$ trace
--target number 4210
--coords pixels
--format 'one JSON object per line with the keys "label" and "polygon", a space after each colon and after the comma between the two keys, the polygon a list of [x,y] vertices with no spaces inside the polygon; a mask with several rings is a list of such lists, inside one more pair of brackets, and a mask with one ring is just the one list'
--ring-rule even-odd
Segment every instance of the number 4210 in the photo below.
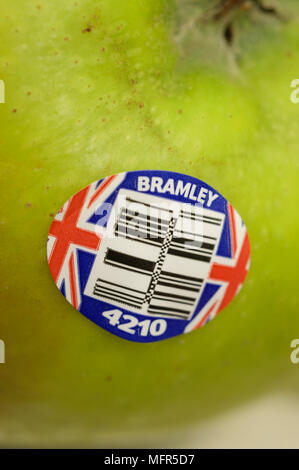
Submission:
{"label": "number 4210", "polygon": [[147,319],[140,321],[134,316],[129,314],[124,314],[121,310],[116,309],[102,312],[102,314],[108,321],[109,319],[109,324],[116,327],[121,330],[132,335],[138,333],[142,336],[159,336],[166,332],[167,325],[166,320],[162,319],[157,319],[153,320]]}

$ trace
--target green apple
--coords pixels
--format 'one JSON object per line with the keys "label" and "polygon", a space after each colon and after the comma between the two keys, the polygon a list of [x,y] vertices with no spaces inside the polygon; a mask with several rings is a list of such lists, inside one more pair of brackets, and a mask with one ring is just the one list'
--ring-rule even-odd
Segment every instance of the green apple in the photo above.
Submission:
{"label": "green apple", "polygon": [[[140,0],[14,1],[1,0],[0,36],[0,77],[5,85],[5,103],[0,103],[1,145],[1,297],[0,338],[5,342],[6,364],[0,364],[0,440],[2,446],[35,445],[130,445],[153,442],[160,431],[159,445],[164,444],[168,431],[198,422],[265,392],[281,389],[294,394],[298,388],[298,367],[290,362],[290,342],[299,335],[297,276],[299,259],[298,240],[298,127],[299,105],[291,101],[291,82],[298,77],[299,55],[299,6],[297,1],[267,2],[273,8],[264,8],[262,2],[187,2],[183,0]],[[90,322],[68,304],[56,288],[49,271],[46,256],[47,233],[54,214],[70,196],[94,180],[117,172],[148,168],[177,171],[198,177],[222,193],[245,219],[251,241],[252,266],[241,293],[212,323],[190,334],[151,344],[128,342],[112,335]]]}

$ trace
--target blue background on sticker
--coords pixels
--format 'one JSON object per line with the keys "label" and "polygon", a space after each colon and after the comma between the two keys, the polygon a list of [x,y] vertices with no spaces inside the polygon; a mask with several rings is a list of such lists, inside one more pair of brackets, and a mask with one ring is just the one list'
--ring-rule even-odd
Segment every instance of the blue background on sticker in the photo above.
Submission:
{"label": "blue background on sticker", "polygon": [[[77,253],[79,280],[82,300],[79,310],[82,314],[101,327],[114,334],[128,340],[138,342],[153,342],[168,338],[182,334],[188,324],[201,310],[215,293],[220,286],[212,283],[206,283],[194,312],[190,320],[172,319],[164,317],[145,315],[138,314],[122,307],[118,307],[108,302],[101,300],[97,300],[83,294],[89,275],[96,257],[96,255],[77,248]],[[207,207],[207,200],[203,203],[203,207],[225,214],[225,218],[222,233],[218,247],[217,255],[231,258],[231,250],[229,226],[227,214],[227,200],[210,186],[197,178],[182,174],[173,172],[154,170],[144,170],[142,171],[135,171],[126,173],[124,179],[111,195],[106,199],[105,203],[114,203],[120,189],[124,189],[137,191],[137,179],[139,176],[154,177],[162,177],[165,183],[170,178],[174,179],[175,184],[179,179],[186,183],[196,184],[196,190],[194,194],[197,195],[201,187],[211,190],[219,196],[212,204],[211,207]],[[155,320],[163,317],[167,322],[167,328],[164,334],[157,336],[140,336],[140,327],[137,327],[134,335],[119,329],[115,326],[109,325],[109,320],[102,316],[103,311],[116,310],[120,310],[125,314],[130,314],[137,318],[140,322],[146,319]],[[142,194],[146,194],[155,195],[159,197],[193,205],[199,204],[195,201],[191,200],[181,195],[172,195],[168,193],[163,194],[156,191],[152,192],[149,190],[140,192]],[[90,217],[88,221],[94,224],[105,226],[107,225],[107,217],[103,217],[105,210],[102,215],[100,210],[105,208],[105,204],[102,208],[99,206],[94,214]],[[60,287],[61,292],[65,295],[65,287],[62,283]],[[120,323],[127,323],[120,319]],[[104,180],[100,180],[98,184]]]}

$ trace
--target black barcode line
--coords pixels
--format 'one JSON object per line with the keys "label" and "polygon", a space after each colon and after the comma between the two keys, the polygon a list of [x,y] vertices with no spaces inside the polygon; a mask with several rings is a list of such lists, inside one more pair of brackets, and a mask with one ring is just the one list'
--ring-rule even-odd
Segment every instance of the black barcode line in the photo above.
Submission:
{"label": "black barcode line", "polygon": [[174,233],[174,239],[180,237],[176,234],[180,234],[183,233],[183,235],[191,235],[191,236],[196,238],[200,237],[204,239],[215,240],[216,242],[217,238],[215,237],[209,236],[204,234],[192,232],[190,232],[184,229],[185,230],[175,230]]}
{"label": "black barcode line", "polygon": [[160,281],[164,282],[173,283],[173,281],[175,285],[178,284],[179,284],[183,287],[181,288],[188,287],[199,289],[200,289],[201,285],[199,285],[187,282],[182,282],[178,280],[174,282],[172,279],[165,277],[160,276]]}
{"label": "black barcode line", "polygon": [[166,233],[168,225],[169,224],[163,224],[163,228],[160,223],[152,222],[152,218],[148,218],[146,221],[138,217],[132,218],[128,218],[124,216],[122,216],[118,218],[119,222],[119,223],[123,223],[125,226],[130,227],[144,229],[145,231],[156,232],[161,235],[165,233]]}
{"label": "black barcode line", "polygon": [[153,274],[150,272],[139,269],[130,268],[127,266],[123,264],[117,264],[119,263],[105,261],[105,265],[106,264],[110,266],[116,267],[125,271],[135,272],[141,274],[148,275],[146,276],[150,276]]}
{"label": "black barcode line", "polygon": [[120,214],[120,218],[124,217],[129,220],[139,218],[144,219],[148,222],[151,223],[152,221],[156,223],[158,225],[163,225],[167,228],[167,227],[169,223],[169,219],[162,219],[159,217],[152,216],[151,214],[143,214],[139,212],[141,211],[133,211],[129,209],[125,208],[123,209],[122,209]]}
{"label": "black barcode line", "polygon": [[145,230],[142,228],[134,226],[132,226],[129,224],[126,225],[122,223],[118,223],[115,228],[115,231],[118,231],[124,234],[128,233],[129,234],[134,234],[138,233],[140,234],[140,238],[145,238],[145,239],[150,238],[157,239],[155,240],[160,240],[162,245],[163,240],[162,235],[164,235],[155,230],[149,231],[151,230]]}
{"label": "black barcode line", "polygon": [[[207,220],[205,216],[191,216],[190,215],[189,220],[196,221],[209,224],[214,225],[220,226],[222,221],[218,222],[210,220]],[[185,223],[186,225],[186,222]]]}
{"label": "black barcode line", "polygon": [[108,296],[113,299],[113,298],[122,300],[125,302],[132,303],[130,304],[135,304],[135,306],[141,306],[142,304],[143,299],[139,301],[140,300],[136,300],[129,295],[122,295],[117,292],[117,291],[109,289],[107,289],[100,287],[102,288],[94,288],[94,294],[102,295],[107,297]]}
{"label": "black barcode line", "polygon": [[157,310],[155,311],[170,312],[175,312],[180,313],[184,315],[189,315],[189,310],[179,309],[178,309],[171,307],[166,307],[158,305],[150,305],[149,310],[150,311]]}
{"label": "black barcode line", "polygon": [[170,318],[176,318],[184,320],[188,317],[186,314],[175,313],[175,314],[170,311],[171,312],[162,312],[158,310],[160,309],[150,309],[149,307],[148,313],[154,316],[161,316]]}
{"label": "black barcode line", "polygon": [[[179,283],[183,285],[184,286],[196,287],[200,288],[201,287],[201,283],[194,283],[189,281],[176,279],[175,282],[175,283]],[[160,275],[160,280],[165,280],[166,282],[168,281],[173,282],[173,279],[169,277]]]}
{"label": "black barcode line", "polygon": [[175,219],[171,219],[159,254],[157,262],[154,268],[153,273],[149,287],[145,296],[144,302],[149,303],[153,295],[160,276],[165,259],[170,246],[175,224]]}
{"label": "black barcode line", "polygon": [[215,244],[210,243],[202,241],[192,240],[185,238],[181,237],[179,238],[174,236],[172,240],[172,244],[177,244],[185,246],[189,246],[191,243],[191,247],[203,249],[208,249],[206,250],[212,251],[214,250]]}
{"label": "black barcode line", "polygon": [[122,299],[117,297],[118,296],[112,296],[102,293],[98,294],[95,292],[94,291],[94,295],[97,295],[103,298],[108,299],[114,301],[116,301],[122,304],[128,305],[132,307],[138,308],[139,306],[134,303],[127,300]]}
{"label": "black barcode line", "polygon": [[210,256],[206,256],[199,254],[194,253],[186,251],[187,250],[181,250],[177,249],[169,248],[168,253],[182,258],[187,258],[194,259],[199,261],[210,262],[211,258]]}
{"label": "black barcode line", "polygon": [[140,271],[151,273],[153,272],[155,266],[155,262],[143,258],[137,257],[115,250],[108,248],[105,258],[105,262],[112,264],[122,265],[126,267],[129,266]]}
{"label": "black barcode line", "polygon": [[156,246],[154,247],[159,247],[161,246],[161,242],[159,241],[154,241],[156,240],[140,237],[137,235],[135,236],[131,234],[129,235],[122,232],[120,232],[116,231],[115,234],[119,237],[135,241],[149,245]]}
{"label": "black barcode line", "polygon": [[[95,287],[95,289],[109,292],[113,292],[119,295],[127,297],[137,301],[141,303],[143,301],[143,297],[145,296],[139,297],[137,296],[127,292],[123,292],[119,290],[114,289],[110,287],[107,287],[102,285],[96,284]],[[119,287],[121,287],[120,285]]]}
{"label": "black barcode line", "polygon": [[176,243],[172,243],[171,246],[172,247],[179,249],[179,250],[193,253],[197,253],[210,256],[213,252],[213,250],[197,248],[198,247],[193,247],[189,245],[190,246],[185,246],[181,244]]}
{"label": "black barcode line", "polygon": [[204,282],[203,281],[203,279],[192,276],[187,275],[179,274],[172,272],[163,270],[161,274],[163,276],[167,276],[177,278],[188,281],[192,281],[200,283]]}
{"label": "black barcode line", "polygon": [[195,292],[199,292],[200,288],[197,288],[184,285],[177,284],[173,282],[169,282],[161,281],[160,280],[159,285],[167,287],[171,287],[181,289],[183,289]]}
{"label": "black barcode line", "polygon": [[[184,305],[191,306],[195,303],[193,302],[189,302],[181,301],[177,299],[176,299],[171,302],[176,304],[174,305],[180,304]],[[160,296],[153,295],[155,296],[152,297],[152,301],[165,302],[169,303],[169,299],[166,299]]]}
{"label": "black barcode line", "polygon": [[[123,288],[119,284],[106,280],[99,278],[98,278],[96,282],[96,286],[97,285],[101,283],[108,284],[108,285],[112,285],[118,288],[120,287]],[[128,287],[125,287],[125,289],[130,291],[138,293],[143,295],[144,293],[143,291]]]}
{"label": "black barcode line", "polygon": [[195,299],[194,297],[191,297],[180,295],[169,293],[164,292],[160,291],[155,291],[153,298],[165,298],[163,299],[170,301],[168,300],[176,299],[176,303],[177,302],[183,303],[191,305],[194,303]]}
{"label": "black barcode line", "polygon": [[188,218],[194,220],[199,220],[204,221],[208,223],[213,223],[218,225],[221,224],[222,220],[221,218],[213,217],[202,214],[191,213],[187,212],[182,209],[181,212],[185,218]]}
{"label": "black barcode line", "polygon": [[102,297],[135,307],[140,309],[142,305],[144,297],[144,292],[139,290],[127,287],[122,286],[118,284],[98,278],[95,284],[93,293],[97,296]]}
{"label": "black barcode line", "polygon": [[156,206],[155,204],[151,203],[141,202],[133,199],[129,197],[127,197],[126,200],[140,205],[140,204],[151,208],[157,209],[157,210],[166,212],[171,215],[169,217],[170,219],[173,215],[173,210],[168,208],[164,208],[161,204],[161,206]]}

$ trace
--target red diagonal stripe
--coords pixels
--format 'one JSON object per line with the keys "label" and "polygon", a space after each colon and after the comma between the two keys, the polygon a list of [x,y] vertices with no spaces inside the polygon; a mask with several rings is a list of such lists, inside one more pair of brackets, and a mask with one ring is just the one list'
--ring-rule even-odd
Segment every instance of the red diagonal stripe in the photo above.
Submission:
{"label": "red diagonal stripe", "polygon": [[219,307],[217,313],[221,310],[233,299],[236,294],[239,287],[244,281],[247,274],[247,270],[246,267],[249,260],[250,254],[250,250],[249,237],[246,231],[239,257],[235,266],[234,267],[226,266],[215,263],[212,266],[210,274],[210,279],[224,281],[228,282],[225,294]]}
{"label": "red diagonal stripe", "polygon": [[101,192],[113,181],[116,176],[117,175],[111,175],[111,176],[106,178],[100,185],[99,187],[93,195],[89,202],[88,207],[87,205],[88,209],[96,199]]}
{"label": "red diagonal stripe", "polygon": [[70,284],[71,298],[71,302],[73,306],[77,309],[78,309],[78,300],[76,286],[75,272],[74,259],[74,255],[72,252],[71,255],[69,259],[69,272]]}
{"label": "red diagonal stripe", "polygon": [[49,265],[51,273],[55,282],[57,281],[59,275],[69,247],[71,243],[73,243],[91,249],[98,249],[100,243],[101,237],[93,232],[81,229],[76,226],[80,213],[85,201],[89,188],[88,186],[72,197],[62,221],[54,220],[50,228],[49,234],[55,236],[56,240],[49,261]]}

